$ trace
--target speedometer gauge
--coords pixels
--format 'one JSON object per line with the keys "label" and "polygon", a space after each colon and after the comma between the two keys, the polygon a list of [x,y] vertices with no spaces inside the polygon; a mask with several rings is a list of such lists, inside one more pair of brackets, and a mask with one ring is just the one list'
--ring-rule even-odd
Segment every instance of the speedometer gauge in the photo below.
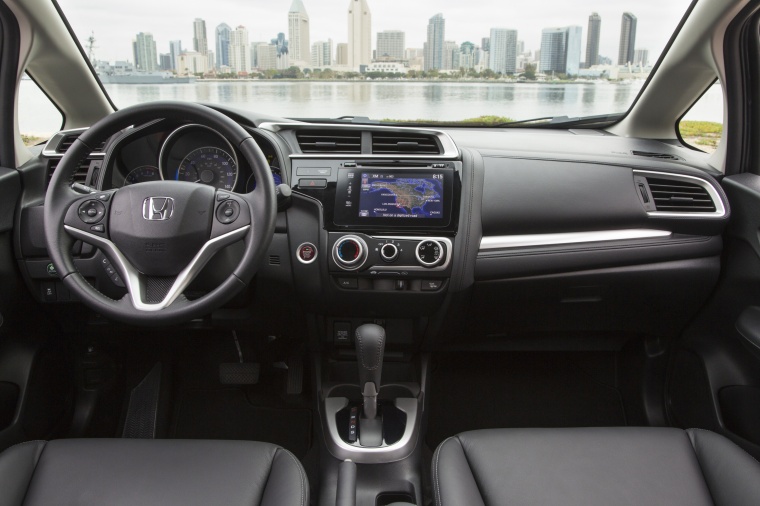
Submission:
{"label": "speedometer gauge", "polygon": [[146,165],[135,168],[126,175],[124,184],[125,186],[140,183],[142,182],[157,181],[161,180],[160,170],[154,166]]}
{"label": "speedometer gauge", "polygon": [[214,147],[203,147],[190,152],[181,162],[176,176],[177,180],[202,183],[223,190],[232,191],[236,183],[238,173],[236,163],[232,155],[221,149]]}

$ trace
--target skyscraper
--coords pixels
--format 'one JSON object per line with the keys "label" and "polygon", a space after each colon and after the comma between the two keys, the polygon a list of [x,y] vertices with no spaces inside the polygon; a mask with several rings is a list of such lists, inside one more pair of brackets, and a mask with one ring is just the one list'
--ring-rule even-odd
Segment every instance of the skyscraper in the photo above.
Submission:
{"label": "skyscraper", "polygon": [[311,51],[309,21],[309,17],[301,0],[294,0],[288,13],[289,45],[289,57],[291,61],[303,64],[308,64],[311,59]]}
{"label": "skyscraper", "polygon": [[634,65],[646,67],[648,64],[649,57],[648,53],[648,49],[636,49],[634,52],[634,58],[632,62]]}
{"label": "skyscraper", "polygon": [[208,44],[207,37],[205,20],[198,18],[196,18],[193,23],[193,50],[205,56],[208,51]]}
{"label": "skyscraper", "polygon": [[622,15],[618,61],[618,65],[623,65],[634,62],[635,41],[636,37],[637,19],[631,12],[626,12]]}
{"label": "skyscraper", "polygon": [[250,57],[249,38],[247,29],[241,25],[230,33],[229,56],[229,64],[234,73],[247,73],[251,71]]}
{"label": "skyscraper", "polygon": [[328,39],[328,41],[318,41],[313,44],[311,50],[311,65],[315,68],[319,68],[330,67],[332,64],[332,57],[333,43],[332,39]]}
{"label": "skyscraper", "polygon": [[135,66],[138,71],[155,71],[157,67],[157,54],[155,42],[151,33],[140,32],[136,36],[135,40],[133,42],[133,50]]}
{"label": "skyscraper", "polygon": [[348,11],[348,66],[356,69],[361,65],[369,65],[371,62],[372,51],[371,44],[371,13],[366,0],[350,0]]}
{"label": "skyscraper", "polygon": [[481,43],[481,49],[484,51],[490,51],[490,37],[483,37]]}
{"label": "skyscraper", "polygon": [[495,72],[505,75],[515,73],[517,58],[517,30],[501,28],[492,28],[490,32],[490,61],[489,68]]}
{"label": "skyscraper", "polygon": [[171,59],[171,69],[179,72],[179,56],[182,52],[181,41],[179,40],[172,40],[169,44],[169,51]]}
{"label": "skyscraper", "polygon": [[159,66],[160,70],[168,71],[172,69],[171,64],[171,55],[168,53],[163,53],[159,55]]}
{"label": "skyscraper", "polygon": [[581,47],[582,27],[578,26],[567,26],[569,27],[548,28],[542,29],[542,36],[540,54],[540,62],[539,71],[547,73],[553,72],[558,73],[563,73],[569,75],[577,75],[580,67],[580,57]]}
{"label": "skyscraper", "polygon": [[348,43],[338,43],[336,47],[336,62],[335,60],[336,65],[346,66],[348,63]]}
{"label": "skyscraper", "polygon": [[216,68],[219,68],[223,66],[229,66],[229,52],[230,36],[232,29],[227,23],[222,23],[215,28],[216,57]]}
{"label": "skyscraper", "polygon": [[404,60],[405,40],[405,34],[403,31],[393,30],[387,30],[377,33],[377,59],[386,58],[397,60]]}
{"label": "skyscraper", "polygon": [[444,69],[444,49],[445,27],[445,20],[442,14],[438,13],[429,19],[429,23],[427,29],[427,41],[425,45],[424,70],[427,71],[435,69]]}
{"label": "skyscraper", "polygon": [[454,41],[444,41],[443,48],[443,58],[442,69],[450,70],[459,68],[459,45]]}
{"label": "skyscraper", "polygon": [[594,65],[598,64],[599,52],[600,31],[601,27],[601,17],[598,13],[594,12],[589,17],[587,35],[587,42],[585,58],[585,67],[589,68]]}

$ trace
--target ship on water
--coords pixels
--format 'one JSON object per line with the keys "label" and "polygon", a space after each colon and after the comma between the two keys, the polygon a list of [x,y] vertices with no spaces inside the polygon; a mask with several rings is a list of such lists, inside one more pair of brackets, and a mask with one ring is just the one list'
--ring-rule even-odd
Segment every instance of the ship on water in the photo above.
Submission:
{"label": "ship on water", "polygon": [[196,82],[196,76],[192,75],[184,76],[178,76],[169,71],[143,71],[135,68],[131,62],[127,61],[118,61],[111,63],[104,61],[99,61],[94,58],[95,41],[94,32],[87,40],[88,56],[98,77],[103,84],[190,84]]}

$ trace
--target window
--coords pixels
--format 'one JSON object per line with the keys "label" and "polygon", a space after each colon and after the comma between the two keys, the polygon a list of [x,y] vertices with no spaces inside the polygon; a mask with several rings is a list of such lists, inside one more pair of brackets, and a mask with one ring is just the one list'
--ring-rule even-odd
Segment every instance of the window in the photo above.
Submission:
{"label": "window", "polygon": [[38,86],[28,75],[24,74],[20,84],[17,108],[18,112],[19,129],[25,145],[30,146],[42,143],[47,140],[62,127],[63,119],[62,114]]}
{"label": "window", "polygon": [[686,144],[706,152],[711,153],[717,149],[722,134],[723,126],[723,91],[720,83],[716,81],[689,110],[678,125],[679,133]]}

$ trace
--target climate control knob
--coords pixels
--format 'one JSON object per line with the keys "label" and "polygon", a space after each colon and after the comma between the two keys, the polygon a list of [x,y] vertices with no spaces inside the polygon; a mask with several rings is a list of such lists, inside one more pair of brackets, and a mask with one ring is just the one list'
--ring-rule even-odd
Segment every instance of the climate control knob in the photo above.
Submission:
{"label": "climate control knob", "polygon": [[420,264],[426,267],[434,267],[444,260],[446,253],[441,243],[435,240],[425,240],[418,243],[415,253]]}
{"label": "climate control knob", "polygon": [[385,262],[392,262],[396,260],[399,254],[398,248],[395,244],[391,243],[385,243],[380,249],[380,255]]}
{"label": "climate control knob", "polygon": [[345,270],[355,270],[360,268],[365,262],[367,258],[367,246],[364,240],[357,236],[348,235],[340,238],[335,244],[333,248],[333,258],[337,265]]}

